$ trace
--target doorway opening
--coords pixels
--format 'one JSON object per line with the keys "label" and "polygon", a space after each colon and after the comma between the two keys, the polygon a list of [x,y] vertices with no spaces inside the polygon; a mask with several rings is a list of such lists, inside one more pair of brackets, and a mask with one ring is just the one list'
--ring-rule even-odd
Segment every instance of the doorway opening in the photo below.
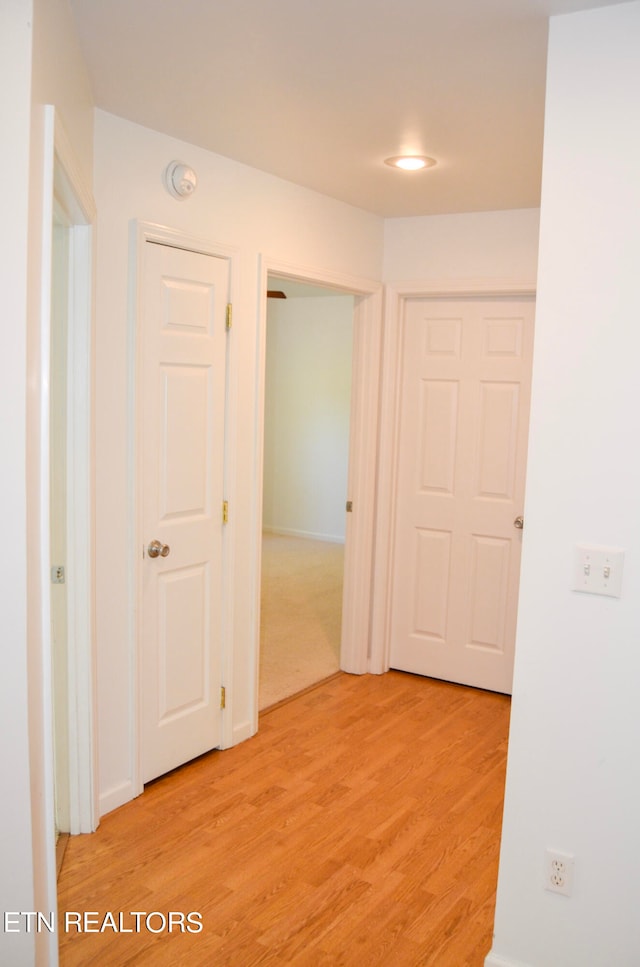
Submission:
{"label": "doorway opening", "polygon": [[354,295],[333,288],[272,275],[267,278],[267,307],[262,514],[262,553],[259,700],[260,711],[339,672],[341,659],[342,617],[351,417]]}
{"label": "doorway opening", "polygon": [[93,226],[96,211],[91,194],[80,177],[78,165],[53,108],[45,109],[45,149],[50,160],[52,180],[46,182],[47,218],[50,229],[42,243],[47,266],[48,306],[43,314],[42,373],[45,390],[42,435],[43,485],[42,581],[44,593],[46,667],[50,680],[50,716],[52,739],[49,749],[53,805],[50,819],[54,842],[59,832],[73,834],[92,832],[98,825],[94,709],[94,650],[93,605],[95,584],[93,550],[94,491],[93,482]]}

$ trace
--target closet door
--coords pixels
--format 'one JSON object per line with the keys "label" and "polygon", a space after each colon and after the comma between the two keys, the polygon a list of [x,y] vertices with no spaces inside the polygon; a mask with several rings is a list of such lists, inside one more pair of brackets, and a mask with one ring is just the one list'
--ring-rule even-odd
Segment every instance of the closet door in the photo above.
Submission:
{"label": "closet door", "polygon": [[407,300],[403,326],[402,372],[393,568],[391,664],[393,668],[501,692],[511,692],[520,561],[532,353],[534,306],[533,299],[487,300],[481,299],[435,300]]}
{"label": "closet door", "polygon": [[150,242],[145,244],[140,353],[143,389],[140,418],[141,462],[141,498],[144,537],[141,615],[141,744],[142,776],[144,783],[217,746],[221,738],[221,691],[223,476],[226,376],[226,310],[229,288],[229,261]]}

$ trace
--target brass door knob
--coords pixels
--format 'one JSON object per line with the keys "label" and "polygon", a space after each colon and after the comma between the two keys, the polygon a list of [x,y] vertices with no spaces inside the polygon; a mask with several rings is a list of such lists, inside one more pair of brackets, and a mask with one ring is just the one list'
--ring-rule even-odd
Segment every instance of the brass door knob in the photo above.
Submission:
{"label": "brass door knob", "polygon": [[152,540],[148,546],[147,553],[150,558],[156,558],[160,557],[166,558],[170,552],[170,546],[158,540]]}

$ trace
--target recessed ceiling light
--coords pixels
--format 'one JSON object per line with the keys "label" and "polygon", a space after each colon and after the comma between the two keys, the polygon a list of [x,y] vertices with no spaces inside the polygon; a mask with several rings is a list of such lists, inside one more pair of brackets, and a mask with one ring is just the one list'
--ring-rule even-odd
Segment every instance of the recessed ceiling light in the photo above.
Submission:
{"label": "recessed ceiling light", "polygon": [[410,171],[415,171],[434,166],[436,163],[435,159],[424,156],[405,155],[403,156],[397,156],[385,159],[385,164],[405,170]]}

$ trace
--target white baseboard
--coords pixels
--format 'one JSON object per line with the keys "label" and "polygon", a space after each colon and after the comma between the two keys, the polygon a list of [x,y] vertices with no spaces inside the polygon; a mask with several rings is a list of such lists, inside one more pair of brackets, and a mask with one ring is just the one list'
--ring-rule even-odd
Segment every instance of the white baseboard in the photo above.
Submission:
{"label": "white baseboard", "polygon": [[[99,818],[137,797],[143,790],[137,791],[132,781],[126,781],[113,787],[99,796]],[[232,746],[238,744],[253,736],[256,731],[251,721],[247,721],[234,726],[232,736]]]}
{"label": "white baseboard", "polygon": [[139,795],[131,781],[127,781],[116,786],[106,792],[101,794],[99,798],[99,815],[101,817],[135,798]]}
{"label": "white baseboard", "polygon": [[525,964],[524,962],[507,959],[495,953],[490,952],[485,959],[484,963],[484,967],[532,967],[532,965]]}
{"label": "white baseboard", "polygon": [[247,721],[233,726],[232,739],[232,745],[234,746],[250,738],[257,733],[252,721]]}
{"label": "white baseboard", "polygon": [[263,532],[269,534],[304,538],[333,543],[345,544],[345,537],[342,535],[331,535],[300,530],[279,527],[263,526]]}

